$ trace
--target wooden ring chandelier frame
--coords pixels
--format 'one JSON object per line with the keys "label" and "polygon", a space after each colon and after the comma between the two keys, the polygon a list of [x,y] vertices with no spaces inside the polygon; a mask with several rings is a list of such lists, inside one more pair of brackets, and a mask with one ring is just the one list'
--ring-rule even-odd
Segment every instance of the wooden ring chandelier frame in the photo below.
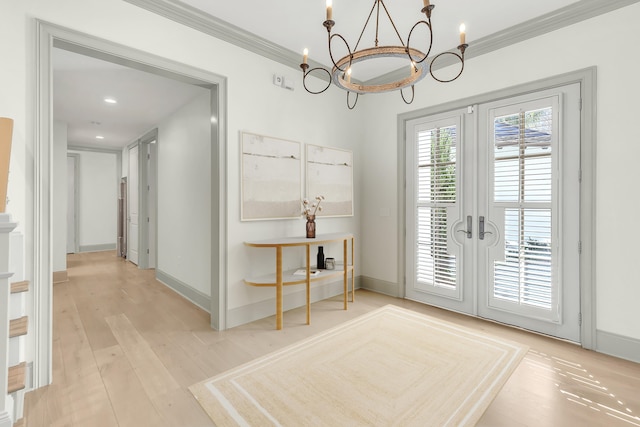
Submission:
{"label": "wooden ring chandelier frame", "polygon": [[[328,19],[322,23],[328,34],[328,48],[333,66],[331,71],[322,67],[310,68],[305,57],[300,67],[303,73],[303,85],[306,91],[312,94],[319,94],[325,92],[333,83],[340,88],[347,91],[347,105],[349,109],[355,108],[359,94],[391,92],[399,89],[403,100],[407,104],[412,104],[414,97],[414,85],[429,74],[438,82],[446,83],[456,80],[462,73],[464,69],[464,54],[468,45],[464,42],[457,47],[459,53],[452,51],[443,52],[428,60],[433,41],[433,33],[431,21],[431,14],[435,6],[425,0],[425,7],[420,11],[426,15],[426,20],[420,20],[412,27],[405,44],[401,38],[383,0],[374,0],[374,4],[353,52],[343,36],[337,33],[331,34],[335,21]],[[351,67],[357,63],[386,57],[386,58],[407,58],[411,63],[410,75],[389,83],[375,84],[351,83]],[[401,46],[378,46],[378,30],[380,10],[381,5],[400,40]],[[453,78],[443,79],[436,76],[433,71],[435,62],[446,55],[452,55],[460,61],[460,70]],[[426,53],[414,48],[410,47],[411,38],[414,31],[419,25],[424,25],[428,28],[429,36],[429,46]],[[375,10],[377,9],[375,47],[358,50],[358,46]],[[323,89],[315,91],[308,88],[306,84],[306,79],[308,75],[316,71],[327,74],[328,83]],[[343,42],[349,53],[336,61],[331,48],[335,36]],[[411,86],[411,96],[408,100],[402,90]],[[351,105],[350,101],[350,93],[355,93],[355,99]]]}

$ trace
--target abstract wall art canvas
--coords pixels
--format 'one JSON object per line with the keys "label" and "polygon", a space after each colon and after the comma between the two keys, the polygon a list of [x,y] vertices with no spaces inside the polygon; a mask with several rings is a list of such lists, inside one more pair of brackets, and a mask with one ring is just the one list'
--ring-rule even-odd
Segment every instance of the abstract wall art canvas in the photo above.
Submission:
{"label": "abstract wall art canvas", "polygon": [[279,219],[288,218],[299,218],[301,214],[301,190],[302,186],[301,177],[301,143],[251,133],[241,132],[242,160],[242,196],[241,217],[242,221],[249,220]]}
{"label": "abstract wall art canvas", "polygon": [[307,144],[306,149],[307,197],[313,198],[320,194],[326,198],[321,202],[323,209],[317,216],[353,216],[353,151]]}

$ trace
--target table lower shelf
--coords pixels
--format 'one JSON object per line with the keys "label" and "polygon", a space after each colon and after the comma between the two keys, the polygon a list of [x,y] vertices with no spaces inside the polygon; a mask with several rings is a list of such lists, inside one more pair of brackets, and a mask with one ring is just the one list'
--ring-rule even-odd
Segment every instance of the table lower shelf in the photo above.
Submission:
{"label": "table lower shelf", "polygon": [[[351,265],[346,266],[346,273],[345,270],[345,266],[337,264],[334,270],[325,270],[327,269],[318,270],[313,267],[309,269],[312,271],[318,271],[318,275],[310,275],[310,281],[311,283],[332,278],[342,277],[345,273],[348,274],[353,271],[353,266]],[[273,287],[277,286],[276,274],[272,273],[267,275],[250,278],[245,278],[244,282],[249,285],[254,286]],[[296,269],[283,271],[282,278],[282,282],[283,286],[288,286],[302,284],[306,284],[306,275],[294,275],[295,272],[302,269]]]}

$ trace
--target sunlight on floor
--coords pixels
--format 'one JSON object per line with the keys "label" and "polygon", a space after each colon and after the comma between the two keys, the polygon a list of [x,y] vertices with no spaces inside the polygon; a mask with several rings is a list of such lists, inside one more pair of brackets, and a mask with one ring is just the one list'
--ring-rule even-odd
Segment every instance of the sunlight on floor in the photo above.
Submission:
{"label": "sunlight on floor", "polygon": [[601,412],[607,415],[635,426],[640,426],[640,417],[634,415],[632,409],[626,406],[624,402],[618,399],[615,394],[592,375],[580,364],[565,360],[531,349],[522,363],[537,371],[539,376],[542,371],[552,376],[547,379],[551,379],[559,392],[569,401],[590,410]]}

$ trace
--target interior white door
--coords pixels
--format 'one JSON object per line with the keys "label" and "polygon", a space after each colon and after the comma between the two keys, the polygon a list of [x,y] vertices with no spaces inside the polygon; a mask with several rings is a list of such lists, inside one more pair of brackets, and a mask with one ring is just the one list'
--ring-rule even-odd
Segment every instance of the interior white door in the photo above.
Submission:
{"label": "interior white door", "polygon": [[66,253],[75,253],[77,245],[76,238],[76,223],[77,219],[76,210],[76,166],[76,156],[68,156],[67,159],[67,246]]}
{"label": "interior white door", "polygon": [[578,342],[580,338],[579,228],[580,86],[576,84],[475,106],[471,108],[413,120],[406,124],[407,206],[406,297],[433,305],[491,319]]}
{"label": "interior white door", "polygon": [[139,169],[139,147],[136,145],[129,149],[128,186],[128,201],[127,205],[128,209],[128,229],[127,256],[128,260],[137,265],[138,264],[139,246],[139,185],[139,177],[138,173]]}
{"label": "interior white door", "polygon": [[157,222],[156,215],[157,181],[155,163],[156,165],[156,153],[157,141],[155,140],[145,144],[147,148],[147,190],[147,213],[148,217],[147,226],[147,234],[148,240],[147,244],[148,252],[148,268],[156,268],[156,234]]}

